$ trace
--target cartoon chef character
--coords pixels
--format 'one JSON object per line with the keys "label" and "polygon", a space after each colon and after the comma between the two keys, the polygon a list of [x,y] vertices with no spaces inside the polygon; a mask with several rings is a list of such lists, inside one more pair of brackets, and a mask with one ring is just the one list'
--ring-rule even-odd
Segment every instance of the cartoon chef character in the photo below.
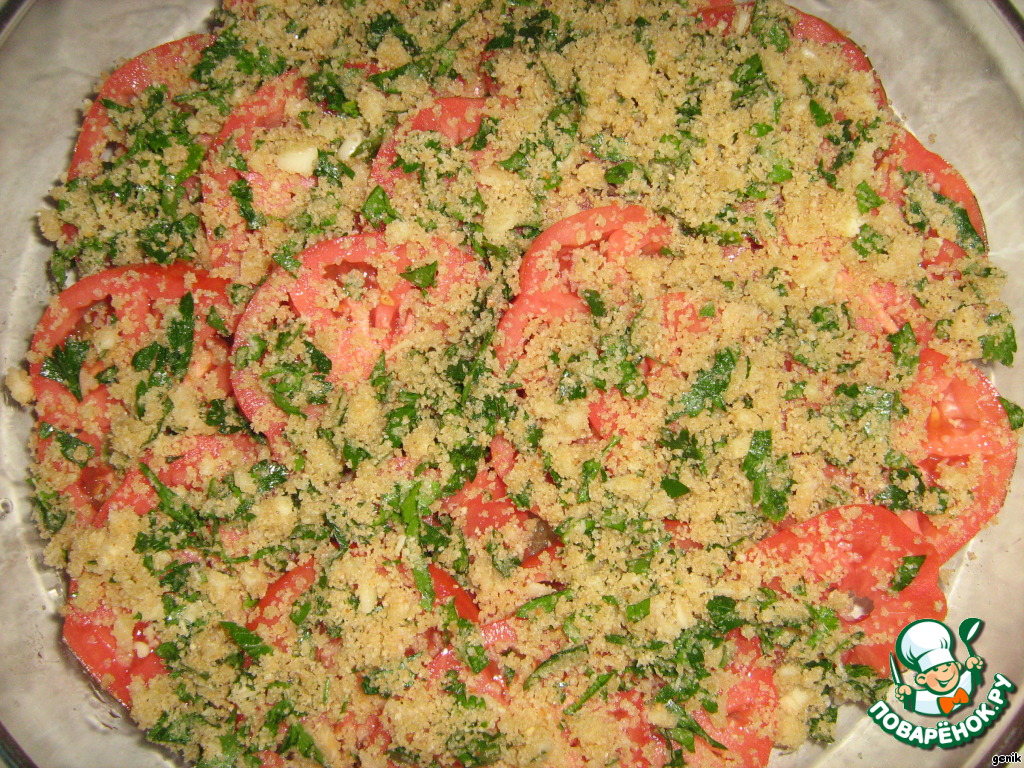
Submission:
{"label": "cartoon chef character", "polygon": [[896,696],[908,710],[925,715],[946,716],[968,705],[973,692],[981,683],[980,669],[985,665],[981,657],[971,654],[962,665],[954,656],[954,637],[952,631],[941,622],[929,619],[922,619],[907,625],[898,636],[895,647],[896,653],[903,665],[914,672],[913,680],[920,688],[915,689],[901,680],[897,680]]}

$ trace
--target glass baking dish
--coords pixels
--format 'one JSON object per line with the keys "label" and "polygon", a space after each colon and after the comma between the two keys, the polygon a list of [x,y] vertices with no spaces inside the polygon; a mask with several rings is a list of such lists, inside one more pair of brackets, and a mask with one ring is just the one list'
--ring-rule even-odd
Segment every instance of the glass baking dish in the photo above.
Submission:
{"label": "glass baking dish", "polygon": [[[964,174],[979,198],[989,232],[992,260],[1009,274],[1004,295],[1019,320],[1024,316],[1024,31],[1019,2],[1003,0],[791,0],[799,9],[824,17],[863,46],[878,71],[897,112],[928,147],[942,155]],[[68,161],[84,102],[100,74],[116,60],[203,28],[212,6],[209,0],[29,0],[0,3],[0,259],[0,360],[4,370],[20,363],[48,295],[45,266],[50,251],[35,229],[35,214]],[[25,476],[30,417],[6,396],[0,411],[0,762],[19,768],[168,767],[179,763],[168,753],[145,742],[115,701],[97,692],[60,641],[61,579],[43,566]],[[1020,463],[999,523],[985,530],[949,567],[946,577],[950,625],[972,616],[986,623],[975,645],[991,672],[999,671],[1015,683],[1024,683],[1024,573],[1018,552],[1024,535],[1024,462]],[[1024,692],[1011,696],[1011,707],[984,737],[958,749],[924,751],[897,743],[855,706],[843,709],[837,741],[830,746],[808,745],[792,754],[773,754],[772,767],[907,765],[925,768],[991,765],[993,755],[1015,752],[1024,744]],[[1024,361],[993,372],[1003,396],[1024,404]]]}

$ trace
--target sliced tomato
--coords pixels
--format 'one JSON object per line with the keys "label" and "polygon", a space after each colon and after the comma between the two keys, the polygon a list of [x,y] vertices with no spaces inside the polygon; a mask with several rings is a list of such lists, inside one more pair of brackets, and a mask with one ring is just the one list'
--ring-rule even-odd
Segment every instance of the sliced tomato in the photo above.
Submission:
{"label": "sliced tomato", "polygon": [[452,575],[434,563],[429,563],[427,569],[430,575],[435,595],[435,605],[442,605],[453,599],[455,608],[459,616],[475,624],[479,624],[480,612],[472,595],[459,584]]}
{"label": "sliced tomato", "polygon": [[[808,520],[775,533],[755,546],[750,554],[771,563],[800,563],[805,576],[830,591],[848,593],[859,610],[853,615],[839,617],[844,627],[864,633],[864,640],[847,655],[847,661],[871,665],[883,676],[888,672],[888,655],[899,632],[907,623],[920,618],[943,618],[946,609],[945,598],[938,584],[941,560],[931,543],[909,529],[895,513],[876,505],[853,505],[831,509]],[[893,588],[894,578],[906,559],[924,557],[914,579],[900,591]]]}
{"label": "sliced tomato", "polygon": [[[86,432],[103,435],[109,428],[109,388],[100,382],[82,391],[80,401],[64,382],[43,375],[45,359],[54,355],[59,346],[64,352],[69,339],[80,341],[97,340],[101,329],[116,332],[116,341],[105,337],[92,344],[81,371],[94,377],[111,364],[111,351],[126,362],[139,349],[150,331],[149,319],[156,312],[191,292],[194,298],[196,323],[193,350],[218,343],[215,331],[204,321],[213,306],[230,327],[236,315],[226,297],[227,281],[212,278],[202,271],[178,263],[170,266],[144,265],[112,268],[82,279],[54,298],[38,324],[32,340],[29,369],[35,394],[37,418],[65,429],[81,428],[87,419],[96,423]],[[99,343],[108,354],[101,360],[94,352]],[[71,385],[81,387],[84,381],[80,378]]]}
{"label": "sliced tomato", "polygon": [[[192,490],[205,490],[212,477],[221,477],[240,465],[249,467],[258,459],[259,445],[245,434],[227,436],[215,435],[184,436],[177,439],[160,457],[149,453],[140,458],[138,465],[128,470],[119,486],[96,513],[90,523],[95,527],[103,527],[114,509],[130,509],[141,517],[157,506],[160,500],[156,489],[140,468],[142,464],[150,469],[159,481],[172,491],[178,494]],[[176,457],[169,464],[164,460],[167,455]]]}
{"label": "sliced tomato", "polygon": [[212,35],[198,34],[158,46],[135,57],[116,70],[104,81],[84,119],[67,174],[69,181],[81,176],[92,176],[100,171],[105,152],[111,144],[123,147],[127,145],[127,138],[118,134],[111,121],[108,102],[126,106],[151,86],[167,86],[169,96],[173,97],[185,91],[191,82],[188,75],[198,62],[201,51],[213,41]]}
{"label": "sliced tomato", "polygon": [[147,639],[146,626],[142,621],[136,624],[133,633],[133,645],[130,651],[120,650],[114,631],[114,626],[118,617],[112,609],[101,603],[99,607],[86,611],[76,605],[72,597],[66,611],[62,633],[64,640],[70,649],[100,686],[128,708],[131,704],[130,688],[134,680],[147,681],[167,673],[162,661],[155,653],[156,645]]}
{"label": "sliced tomato", "polygon": [[628,747],[620,751],[621,757],[620,765],[629,766],[633,768],[659,768],[668,762],[670,755],[665,742],[656,729],[647,718],[647,706],[642,692],[636,689],[617,692],[602,704],[610,710],[611,717],[619,729]]}
{"label": "sliced tomato", "polygon": [[[389,245],[382,235],[355,235],[315,244],[298,256],[301,266],[294,276],[277,268],[251,299],[239,323],[235,336],[231,381],[241,409],[279,454],[288,454],[288,447],[282,436],[288,415],[274,399],[255,364],[262,361],[250,359],[258,338],[303,325],[305,336],[331,361],[327,381],[343,390],[368,377],[379,357],[415,324],[417,307],[429,307],[446,299],[455,285],[478,282],[483,272],[472,256],[437,238],[429,249],[417,244]],[[428,262],[438,266],[431,286],[421,291],[403,274],[414,264]],[[317,407],[295,404],[308,418],[317,416]],[[360,293],[358,298],[348,296],[347,284]]]}
{"label": "sliced tomato", "polygon": [[914,385],[914,395],[922,391],[936,392],[938,396],[930,398],[931,408],[927,417],[927,448],[929,455],[940,457],[968,456],[976,453],[993,454],[1016,444],[996,389],[987,378],[967,364],[951,364],[945,356],[931,348],[921,352],[918,378]]}
{"label": "sliced tomato", "polygon": [[632,257],[655,254],[668,242],[669,227],[640,206],[611,205],[581,212],[557,222],[537,237],[525,253],[520,269],[520,293],[500,321],[498,339],[495,349],[499,362],[505,365],[521,353],[530,336],[531,324],[573,319],[587,314],[589,309],[570,277],[573,261],[579,258],[599,259],[613,266],[618,281],[625,282],[629,278],[624,268],[626,260]]}
{"label": "sliced tomato", "polygon": [[504,676],[496,662],[492,661],[479,673],[473,674],[469,668],[459,657],[454,648],[446,647],[431,659],[426,666],[428,678],[433,684],[444,683],[451,672],[467,680],[467,690],[478,695],[485,695],[497,702],[507,705],[510,700]]}
{"label": "sliced tomato", "polygon": [[[594,764],[589,749],[599,737],[601,754],[605,765],[617,765],[626,768],[660,768],[668,763],[671,756],[666,741],[648,719],[647,706],[643,692],[634,688],[592,697],[583,704],[578,713],[561,720],[556,738],[562,742],[557,752],[559,765],[568,768],[581,768]],[[574,730],[579,719],[583,719],[582,730],[578,732]],[[590,729],[600,728],[596,733]]]}
{"label": "sliced tomato", "polygon": [[972,503],[951,520],[934,520],[920,512],[912,522],[935,548],[944,562],[975,536],[998,512],[1005,498],[1017,458],[1017,439],[1010,426],[996,389],[988,379],[968,363],[955,363],[931,348],[921,351],[917,378],[903,395],[904,402],[915,406],[902,429],[920,429],[922,419],[925,443],[921,448],[926,456],[922,466],[930,480],[941,487],[947,474],[952,482],[956,475],[963,472],[973,457],[980,457],[984,467],[972,490]]}
{"label": "sliced tomato", "polygon": [[934,335],[934,329],[926,320],[917,299],[894,284],[877,280],[871,273],[854,273],[845,269],[836,276],[835,293],[840,302],[849,307],[853,315],[856,327],[888,344],[886,337],[896,333],[906,324],[910,324],[919,345],[926,346]]}
{"label": "sliced tomato", "polygon": [[[525,254],[520,270],[520,293],[499,322],[495,353],[500,364],[507,367],[523,356],[532,340],[548,327],[588,316],[595,298],[573,279],[574,266],[588,262],[588,268],[604,274],[614,283],[625,284],[630,280],[629,265],[636,260],[657,255],[669,240],[669,226],[640,206],[609,205],[570,216],[547,229],[533,242]],[[626,430],[619,416],[634,411],[636,396],[617,387],[588,394],[590,439],[603,443]],[[687,313],[681,293],[667,295],[657,305],[657,320],[664,324],[673,343],[694,328],[703,329],[690,305],[694,319],[683,320]],[[536,385],[556,387],[547,371],[521,372],[517,370],[517,378],[525,388]],[[639,357],[629,361],[630,373],[646,379],[654,366],[647,358]],[[494,458],[500,475],[504,470],[498,464],[512,465],[507,459]],[[492,444],[492,456],[507,446]]]}
{"label": "sliced tomato", "polygon": [[251,0],[224,0],[223,5],[223,9],[243,18],[250,18],[255,11],[256,3]]}
{"label": "sliced tomato", "polygon": [[260,761],[260,768],[287,768],[283,758],[275,752],[268,750],[264,750],[256,753]]}
{"label": "sliced tomato", "polygon": [[442,510],[461,521],[462,529],[468,538],[478,538],[491,528],[499,528],[514,518],[526,516],[507,497],[507,490],[499,475],[482,468],[473,480],[468,483],[458,492],[442,501]]}
{"label": "sliced tomato", "polygon": [[[210,247],[210,264],[213,269],[238,268],[259,224],[254,218],[261,215],[287,215],[294,207],[296,194],[315,185],[315,177],[279,168],[263,173],[249,169],[245,159],[256,147],[266,132],[300,120],[289,111],[289,105],[306,97],[306,81],[293,72],[287,72],[267,82],[232,112],[209,148],[201,173],[203,197],[203,219]],[[249,207],[243,211],[243,203]]]}
{"label": "sliced tomato", "polygon": [[103,452],[103,440],[98,436],[81,430],[66,432],[72,439],[79,442],[69,458],[55,433],[43,436],[52,425],[42,419],[39,424],[39,437],[36,444],[36,460],[40,467],[55,471],[59,477],[65,478],[61,487],[56,489],[68,507],[74,514],[75,522],[87,525],[118,484],[118,473],[108,462]]}
{"label": "sliced tomato", "polygon": [[768,764],[774,744],[773,732],[769,725],[773,718],[778,700],[771,671],[764,667],[744,671],[742,679],[729,690],[726,697],[724,725],[715,725],[703,710],[695,710],[693,717],[711,738],[725,747],[721,749],[698,737],[695,741],[695,754],[687,759],[687,764],[700,768],[761,768]]}
{"label": "sliced tomato", "polygon": [[[854,71],[873,72],[873,67],[863,50],[848,37],[824,20],[795,8],[790,7],[790,11],[795,15],[792,33],[795,38],[813,42],[827,46],[838,46],[844,58]],[[691,12],[694,16],[698,17],[701,28],[706,29],[720,28],[727,34],[734,32],[732,28],[738,9],[743,8],[750,10],[754,7],[754,3],[734,0],[700,0]],[[875,91],[877,103],[882,107],[888,102],[880,80],[875,74]]]}
{"label": "sliced tomato", "polygon": [[724,707],[724,722],[714,722],[702,708],[695,709],[691,714],[710,737],[723,746],[724,750],[701,738],[695,739],[695,754],[687,759],[687,764],[702,768],[729,766],[733,768],[760,768],[768,764],[774,743],[778,695],[772,670],[758,662],[762,655],[756,644],[735,630],[727,635],[737,649],[728,669],[738,680],[726,691]]}
{"label": "sliced tomato", "polygon": [[702,0],[694,4],[690,14],[698,19],[700,28],[709,30],[720,28],[726,33],[730,32],[738,6],[744,5],[733,0]]}
{"label": "sliced tomato", "polygon": [[902,204],[904,199],[902,187],[898,178],[898,171],[919,173],[923,175],[932,189],[964,209],[975,232],[983,242],[987,244],[986,232],[979,204],[974,194],[961,174],[939,155],[925,148],[918,138],[905,128],[897,126],[893,143],[878,162],[887,173],[891,185],[885,189],[885,196],[898,205]]}
{"label": "sliced tomato", "polygon": [[[611,205],[584,211],[561,220],[545,230],[534,240],[524,255],[520,270],[520,295],[540,293],[559,287],[565,292],[576,294],[576,289],[569,277],[574,260],[588,256],[600,258],[608,262],[621,265],[631,257],[656,254],[667,244],[670,233],[669,226],[640,205]],[[628,279],[624,273],[618,276],[622,280]]]}
{"label": "sliced tomato", "polygon": [[420,110],[404,124],[400,126],[391,137],[382,144],[371,166],[370,178],[390,194],[393,190],[396,180],[407,175],[397,164],[401,143],[412,132],[433,132],[442,135],[447,143],[454,147],[473,136],[479,131],[487,99],[474,97],[440,97],[431,105]]}
{"label": "sliced tomato", "polygon": [[719,314],[717,309],[713,316],[703,315],[687,293],[678,291],[660,296],[659,305],[654,308],[657,321],[663,330],[664,341],[658,352],[657,359],[649,359],[644,367],[644,376],[676,375],[673,371],[673,361],[686,355],[692,348],[695,338],[707,332],[712,326]]}
{"label": "sliced tomato", "polygon": [[296,635],[296,626],[287,619],[293,607],[300,598],[314,583],[317,577],[316,563],[313,558],[308,558],[284,573],[268,586],[246,623],[246,627],[253,631],[282,651],[288,651],[294,642]]}
{"label": "sliced tomato", "polygon": [[874,73],[876,101],[881,108],[887,104],[887,98],[883,87],[864,51],[844,34],[822,19],[794,8],[796,19],[793,28],[793,34],[799,39],[807,40],[825,45],[838,45],[847,63],[856,71]]}
{"label": "sliced tomato", "polygon": [[[58,469],[69,481],[60,490],[83,520],[90,520],[116,485],[115,474],[104,457],[104,445],[116,412],[131,413],[134,406],[116,399],[102,380],[104,370],[130,370],[133,357],[153,336],[153,327],[162,322],[162,312],[191,292],[193,296],[195,321],[192,353],[184,381],[208,393],[211,399],[230,395],[226,364],[227,345],[204,320],[214,307],[230,330],[236,314],[225,296],[227,283],[180,263],[170,266],[147,265],[113,268],[82,279],[54,298],[36,327],[31,346],[29,371],[33,388],[37,420],[44,431],[53,427],[84,444],[88,457],[73,454],[71,460],[53,445],[58,436],[42,436],[37,447],[37,460]],[[58,365],[74,351],[81,365]]]}
{"label": "sliced tomato", "polygon": [[519,355],[530,337],[530,326],[534,321],[543,322],[553,322],[559,320],[569,320],[585,315],[588,311],[586,303],[573,293],[556,289],[528,294],[521,294],[515,299],[498,324],[498,341],[495,346],[496,357],[503,366],[507,365],[514,357]]}

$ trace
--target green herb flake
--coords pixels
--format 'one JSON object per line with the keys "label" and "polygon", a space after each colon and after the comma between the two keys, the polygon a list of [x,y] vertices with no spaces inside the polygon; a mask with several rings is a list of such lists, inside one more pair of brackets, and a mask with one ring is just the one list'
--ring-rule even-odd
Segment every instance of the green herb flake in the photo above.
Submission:
{"label": "green herb flake", "polygon": [[410,268],[400,273],[402,277],[415,286],[425,291],[435,285],[436,277],[438,269],[438,262],[435,261],[417,268]]}
{"label": "green herb flake", "polygon": [[769,86],[760,54],[753,54],[736,67],[730,76],[731,81],[737,86],[731,97],[732,103],[736,105],[763,90],[768,90]]}
{"label": "green herb flake", "polygon": [[80,377],[81,369],[90,347],[89,341],[72,339],[67,339],[63,347],[59,345],[54,348],[50,356],[43,361],[41,368],[42,376],[64,385],[79,402],[83,396],[81,388]]}
{"label": "green herb flake", "polygon": [[278,751],[281,755],[293,751],[308,759],[324,765],[325,761],[324,755],[315,742],[311,734],[299,723],[293,723],[289,727]]}
{"label": "green herb flake", "polygon": [[926,559],[926,555],[909,555],[902,558],[890,582],[890,587],[893,591],[900,592],[909,586],[917,576]]}
{"label": "green herb flake", "polygon": [[85,466],[95,453],[93,446],[68,433],[63,431],[44,421],[39,424],[39,436],[44,439],[52,437],[57,444],[62,455],[65,459],[81,467]]}
{"label": "green herb flake", "polygon": [[666,475],[662,479],[660,485],[663,491],[672,499],[677,499],[689,493],[690,489],[685,484],[678,480],[678,478]]}
{"label": "green herb flake", "polygon": [[882,205],[884,201],[870,186],[866,181],[862,181],[856,186],[855,193],[858,210],[861,214],[865,214]]}
{"label": "green herb flake", "polygon": [[515,612],[516,618],[526,618],[535,611],[540,610],[550,614],[553,611],[558,600],[571,595],[570,590],[564,589],[534,598],[521,605]]}
{"label": "green herb flake", "polygon": [[917,338],[912,327],[908,321],[896,333],[886,335],[891,346],[891,350],[897,366],[907,371],[916,371],[919,358],[919,346]]}
{"label": "green herb flake", "polygon": [[607,308],[601,296],[597,291],[590,289],[584,289],[582,292],[582,297],[587,305],[591,313],[595,317],[604,317],[607,313]]}
{"label": "green herb flake", "polygon": [[189,292],[180,299],[176,316],[169,321],[167,335],[169,350],[169,367],[173,375],[179,379],[183,378],[187,371],[193,355],[195,322],[195,310],[193,294]]}
{"label": "green herb flake", "polygon": [[499,119],[489,115],[485,115],[481,118],[479,130],[468,140],[466,147],[469,151],[477,152],[481,151],[487,147],[489,137],[495,133],[499,125]]}
{"label": "green herb flake", "polygon": [[250,475],[255,483],[259,493],[267,493],[287,481],[288,473],[286,467],[269,459],[264,459],[253,465],[250,471]]}
{"label": "green herb flake", "polygon": [[573,715],[578,713],[587,702],[607,686],[607,685],[616,674],[613,670],[597,675],[591,683],[580,696],[577,700],[563,710],[566,715]]}
{"label": "green herb flake", "polygon": [[717,595],[708,601],[706,605],[710,620],[720,632],[726,633],[747,623],[736,611],[737,602],[734,598],[723,595]]}
{"label": "green herb flake", "polygon": [[229,192],[236,201],[240,215],[245,222],[247,229],[251,231],[260,229],[266,225],[266,216],[254,208],[254,193],[249,183],[244,177],[240,177],[229,185]]}
{"label": "green herb flake", "polygon": [[1007,416],[1009,423],[1011,429],[1015,431],[1024,427],[1024,408],[1009,400],[1000,396],[999,400]]}
{"label": "green herb flake", "polygon": [[1014,357],[1017,351],[1017,345],[1014,328],[1003,314],[995,314],[986,318],[986,324],[993,328],[997,332],[990,334],[984,334],[979,337],[982,350],[982,358],[988,362],[997,362],[1009,366],[1013,364]]}
{"label": "green herb flake", "polygon": [[625,611],[625,617],[628,622],[638,622],[644,619],[650,614],[651,606],[651,599],[648,597],[638,602],[626,606]]}
{"label": "green herb flake", "polygon": [[606,182],[612,185],[618,185],[625,182],[637,167],[632,161],[626,161],[613,166],[606,170],[604,176]]}
{"label": "green herb flake", "polygon": [[371,226],[378,229],[383,227],[399,218],[399,214],[392,206],[388,194],[379,184],[370,193],[361,208],[361,212]]}
{"label": "green herb flake", "polygon": [[277,249],[272,255],[273,261],[294,277],[302,265],[302,262],[295,256],[300,250],[299,244],[293,240],[289,240]]}
{"label": "green herb flake", "polygon": [[809,105],[810,114],[816,126],[823,127],[829,124],[833,121],[832,115],[826,110],[815,100],[811,98]]}
{"label": "green herb flake", "polygon": [[578,666],[589,654],[588,645],[582,644],[560,650],[552,654],[538,665],[523,681],[522,688],[527,690],[542,679],[558,671]]}
{"label": "green herb flake", "polygon": [[769,520],[776,521],[783,519],[788,511],[788,499],[793,480],[785,457],[774,457],[772,450],[772,435],[770,430],[758,430],[753,433],[748,452],[742,464],[742,470],[752,485],[752,501]]}
{"label": "green herb flake", "polygon": [[422,609],[428,611],[432,609],[435,602],[436,596],[433,579],[427,567],[423,566],[416,566],[412,568],[412,573],[414,582],[421,595],[420,604]]}
{"label": "green herb flake", "polygon": [[697,416],[706,408],[711,411],[726,410],[724,394],[731,381],[732,374],[739,359],[739,351],[733,348],[726,348],[716,352],[711,367],[698,372],[695,382],[688,393],[684,394],[677,402],[684,409],[684,413],[691,417]]}
{"label": "green herb flake", "polygon": [[231,640],[244,652],[250,657],[254,658],[273,653],[273,648],[265,643],[255,632],[239,624],[229,621],[221,621],[220,625],[226,632]]}
{"label": "green herb flake", "polygon": [[865,258],[873,254],[886,254],[887,242],[883,235],[868,224],[862,224],[857,235],[851,243],[851,247],[861,256]]}

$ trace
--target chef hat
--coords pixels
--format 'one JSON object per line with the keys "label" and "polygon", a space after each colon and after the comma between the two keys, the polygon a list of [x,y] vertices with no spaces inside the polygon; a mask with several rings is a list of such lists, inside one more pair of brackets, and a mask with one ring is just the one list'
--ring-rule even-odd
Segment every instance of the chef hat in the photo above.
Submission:
{"label": "chef hat", "polygon": [[953,633],[942,623],[934,620],[922,619],[907,625],[898,636],[896,644],[896,652],[901,662],[910,669],[923,673],[939,665],[956,661],[952,652],[954,644]]}

